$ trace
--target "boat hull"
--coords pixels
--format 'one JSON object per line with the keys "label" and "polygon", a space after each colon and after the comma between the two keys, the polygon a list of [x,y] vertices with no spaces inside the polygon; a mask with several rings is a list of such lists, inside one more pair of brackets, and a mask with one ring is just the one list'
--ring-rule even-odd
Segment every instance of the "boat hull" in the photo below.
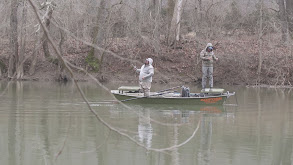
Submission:
{"label": "boat hull", "polygon": [[199,97],[167,97],[159,96],[143,97],[142,95],[138,95],[136,96],[135,94],[127,95],[129,94],[120,93],[114,90],[110,91],[113,93],[116,98],[117,99],[126,103],[146,104],[168,104],[187,105],[223,105],[226,100],[228,96],[228,95],[209,96]]}

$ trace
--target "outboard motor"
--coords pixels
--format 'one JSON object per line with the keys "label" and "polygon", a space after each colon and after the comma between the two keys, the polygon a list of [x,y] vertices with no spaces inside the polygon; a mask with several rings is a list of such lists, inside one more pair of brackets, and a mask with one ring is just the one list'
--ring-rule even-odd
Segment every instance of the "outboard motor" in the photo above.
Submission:
{"label": "outboard motor", "polygon": [[189,87],[184,87],[183,85],[181,92],[181,97],[190,97],[190,91]]}

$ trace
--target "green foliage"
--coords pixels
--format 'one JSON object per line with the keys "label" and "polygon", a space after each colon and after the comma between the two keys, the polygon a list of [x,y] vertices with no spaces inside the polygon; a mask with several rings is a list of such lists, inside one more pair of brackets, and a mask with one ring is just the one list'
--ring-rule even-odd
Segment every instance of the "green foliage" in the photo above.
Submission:
{"label": "green foliage", "polygon": [[50,62],[56,65],[58,65],[59,58],[58,60],[58,58],[50,57],[48,58],[49,62]]}
{"label": "green foliage", "polygon": [[100,63],[99,59],[94,56],[94,49],[92,49],[88,54],[88,55],[85,59],[86,64],[95,72],[98,72],[99,70]]}

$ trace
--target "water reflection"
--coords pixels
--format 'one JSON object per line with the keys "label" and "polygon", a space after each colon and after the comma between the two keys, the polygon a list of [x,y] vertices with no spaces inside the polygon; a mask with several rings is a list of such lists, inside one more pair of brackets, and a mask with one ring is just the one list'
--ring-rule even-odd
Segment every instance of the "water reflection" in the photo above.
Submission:
{"label": "water reflection", "polygon": [[139,113],[139,118],[138,131],[139,141],[144,144],[145,144],[146,147],[149,148],[151,147],[151,143],[152,139],[153,129],[150,120],[150,110],[140,110]]}
{"label": "water reflection", "polygon": [[194,138],[180,148],[176,147],[170,152],[154,152],[143,149],[117,133],[111,131],[97,120],[88,110],[83,101],[79,96],[73,85],[68,85],[14,82],[15,83],[0,83],[1,96],[0,109],[0,127],[1,137],[0,160],[1,164],[18,165],[58,164],[62,165],[95,164],[117,164],[126,165],[137,164],[148,165],[155,164],[178,165],[186,164],[209,165],[217,164],[221,165],[248,164],[257,164],[261,165],[274,164],[292,164],[293,156],[293,96],[291,91],[282,89],[242,88],[236,90],[239,103],[239,107],[215,106],[153,105],[133,105],[131,110],[117,104],[102,101],[109,100],[107,93],[93,86],[86,84],[82,86],[93,107],[103,118],[107,123],[129,135],[149,148],[164,148],[180,144],[191,136],[200,120],[199,129]]}
{"label": "water reflection", "polygon": [[[213,122],[211,118],[219,116],[225,116],[226,112],[223,106],[190,106],[183,110],[175,109],[169,105],[145,105],[130,105],[130,107],[133,111],[131,117],[133,119],[137,118],[138,141],[142,143],[148,148],[152,147],[157,148],[163,148],[172,146],[181,143],[185,140],[190,136],[192,131],[187,132],[183,130],[187,128],[193,130],[201,117],[204,118],[200,124],[202,124],[201,129],[206,130],[208,127],[208,130],[197,133],[201,140],[207,141],[202,143],[199,154],[197,155],[205,154],[206,150],[205,145],[207,144],[211,145],[211,139],[212,131],[211,131]],[[125,118],[129,121],[129,114],[131,111],[113,106],[110,111],[111,115],[110,116],[120,120],[120,128]],[[164,164],[170,164],[177,165],[182,164],[181,159],[181,153],[179,149],[175,147],[170,153],[170,155],[164,155],[171,158]],[[167,130],[167,137],[161,137],[163,131]],[[162,139],[164,141],[163,145],[157,145],[158,140],[159,138],[162,143]],[[151,120],[157,120],[159,119],[162,123],[156,123]],[[137,117],[132,116],[137,111]],[[204,126],[209,124],[209,127]],[[170,124],[167,126],[163,124]],[[187,110],[192,109],[194,110]]]}
{"label": "water reflection", "polygon": [[200,142],[198,156],[198,165],[205,164],[205,162],[210,162],[212,155],[211,149],[212,139],[212,129],[213,125],[212,118],[204,117],[203,119],[202,117],[201,125]]}
{"label": "water reflection", "polygon": [[18,155],[17,151],[18,146],[17,139],[17,132],[19,131],[17,125],[17,119],[15,115],[17,112],[17,108],[18,98],[20,98],[16,95],[16,91],[14,91],[18,89],[14,87],[8,89],[8,93],[11,93],[12,95],[12,100],[13,100],[10,105],[10,109],[8,123],[8,154],[8,164],[10,165],[14,165],[16,164],[16,160],[18,160],[17,155]]}

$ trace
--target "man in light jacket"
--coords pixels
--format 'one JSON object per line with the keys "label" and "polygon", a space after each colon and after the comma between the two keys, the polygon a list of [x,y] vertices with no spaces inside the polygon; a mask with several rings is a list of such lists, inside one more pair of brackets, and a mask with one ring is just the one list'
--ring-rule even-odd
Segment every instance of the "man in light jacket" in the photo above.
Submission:
{"label": "man in light jacket", "polygon": [[213,61],[217,61],[218,59],[215,55],[213,51],[213,45],[210,43],[208,43],[206,47],[202,50],[200,54],[200,58],[202,59],[202,70],[203,74],[202,79],[202,89],[205,89],[206,87],[207,79],[209,79],[209,84],[210,88],[213,88]]}
{"label": "man in light jacket", "polygon": [[152,65],[153,61],[151,58],[147,58],[144,65],[142,65],[142,67],[140,69],[134,68],[139,75],[139,82],[140,88],[141,88],[143,92],[145,97],[149,97],[150,95],[150,91],[152,79],[152,77],[154,74],[154,69]]}

